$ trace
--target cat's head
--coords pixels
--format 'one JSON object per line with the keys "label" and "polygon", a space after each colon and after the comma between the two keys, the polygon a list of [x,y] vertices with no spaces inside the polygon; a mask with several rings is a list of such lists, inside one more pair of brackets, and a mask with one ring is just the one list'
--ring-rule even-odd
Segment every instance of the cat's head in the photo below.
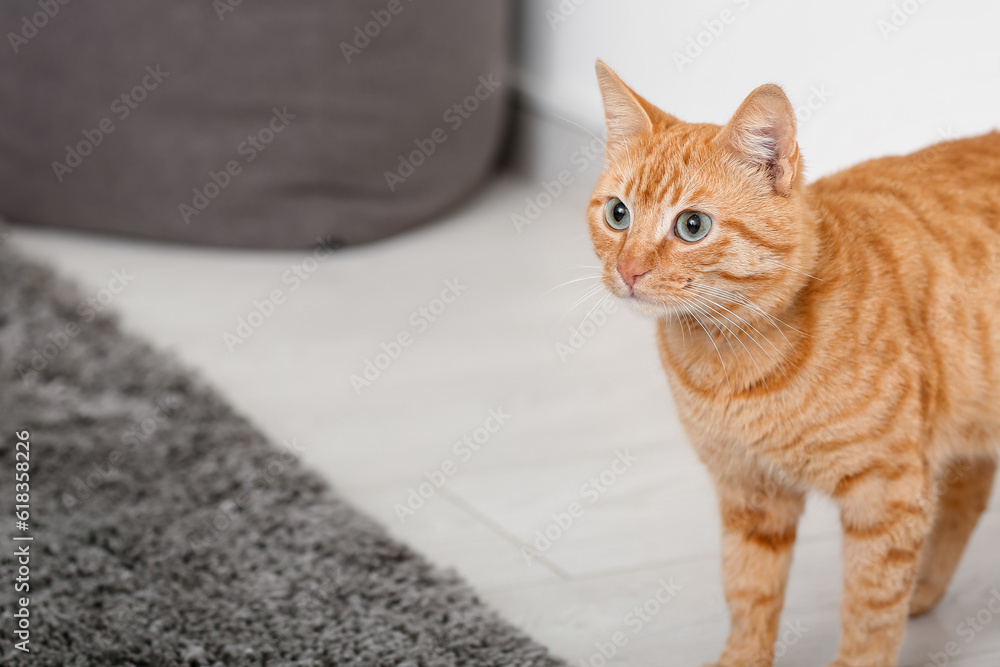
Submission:
{"label": "cat's head", "polygon": [[764,84],[750,94],[725,126],[685,123],[652,105],[624,84],[604,63],[598,61],[597,70],[607,122],[606,169],[595,188],[587,214],[594,248],[603,265],[602,280],[611,293],[632,303],[641,313],[658,318],[675,312],[692,315],[738,310],[748,317],[761,308],[773,312],[799,288],[814,251],[812,222],[805,213],[802,170],[797,143],[794,111],[781,87]]}

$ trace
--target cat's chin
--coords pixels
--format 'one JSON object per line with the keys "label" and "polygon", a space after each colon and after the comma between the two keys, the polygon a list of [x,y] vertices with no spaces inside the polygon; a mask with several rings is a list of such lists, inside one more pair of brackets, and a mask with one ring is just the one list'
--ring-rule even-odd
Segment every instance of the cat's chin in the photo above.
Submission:
{"label": "cat's chin", "polygon": [[634,311],[643,316],[653,319],[662,319],[677,311],[677,307],[639,295],[631,295],[624,297],[618,297],[623,301],[627,303]]}

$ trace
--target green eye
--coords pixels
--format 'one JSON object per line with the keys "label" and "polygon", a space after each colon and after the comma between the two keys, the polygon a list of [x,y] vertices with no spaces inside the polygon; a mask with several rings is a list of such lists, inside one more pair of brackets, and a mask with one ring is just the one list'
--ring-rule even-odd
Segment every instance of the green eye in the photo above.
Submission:
{"label": "green eye", "polygon": [[708,214],[698,211],[685,211],[678,216],[675,226],[675,231],[678,237],[687,242],[693,243],[701,240],[707,235],[712,226],[712,219]]}
{"label": "green eye", "polygon": [[616,230],[624,230],[628,228],[630,224],[631,218],[630,212],[623,202],[617,197],[610,198],[605,207],[605,214],[606,220],[610,227]]}

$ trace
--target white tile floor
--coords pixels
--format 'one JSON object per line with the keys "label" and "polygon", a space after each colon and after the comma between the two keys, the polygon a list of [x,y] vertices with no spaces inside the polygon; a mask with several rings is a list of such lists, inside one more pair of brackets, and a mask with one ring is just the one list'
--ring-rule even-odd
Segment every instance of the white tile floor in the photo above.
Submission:
{"label": "white tile floor", "polygon": [[[623,310],[580,327],[595,298],[570,308],[594,281],[582,281],[548,292],[559,283],[593,274],[594,260],[581,218],[588,192],[574,189],[562,195],[520,234],[510,218],[541,190],[538,184],[504,178],[440,223],[382,244],[339,252],[312,268],[306,254],[204,250],[17,228],[10,242],[75,277],[95,296],[120,269],[135,278],[113,301],[127,328],[178,354],[277,440],[301,445],[306,462],[326,476],[342,494],[436,562],[461,571],[502,614],[575,665],[601,665],[598,649],[620,630],[628,638],[609,666],[698,665],[717,656],[728,624],[719,581],[717,523],[711,486],[682,436],[653,344],[651,324]],[[947,597],[933,615],[911,623],[902,665],[1000,666],[1000,622],[986,607],[993,590],[1000,600],[1000,500],[995,498]],[[778,665],[802,667],[825,664],[833,656],[838,635],[839,543],[835,510],[817,497],[804,520],[785,615],[794,632]],[[230,352],[223,337],[277,288],[285,298],[241,346]],[[412,341],[359,395],[349,380],[402,333]],[[394,507],[450,461],[452,476],[403,522]],[[450,281],[459,281],[461,294],[449,304],[435,302]],[[494,434],[484,431],[491,409],[509,416]],[[666,604],[655,601],[662,582],[679,587]],[[580,349],[567,357],[556,345],[569,345],[578,326]],[[539,530],[560,534],[531,554]],[[580,510],[560,529],[552,515],[565,515],[574,502]],[[298,284],[282,277],[296,266],[308,277]],[[969,632],[965,618],[978,615],[982,630]],[[952,640],[961,650],[956,657],[939,655]],[[467,435],[478,448],[454,446]],[[642,618],[631,611],[644,605],[651,611]],[[419,312],[429,307],[433,323]]]}

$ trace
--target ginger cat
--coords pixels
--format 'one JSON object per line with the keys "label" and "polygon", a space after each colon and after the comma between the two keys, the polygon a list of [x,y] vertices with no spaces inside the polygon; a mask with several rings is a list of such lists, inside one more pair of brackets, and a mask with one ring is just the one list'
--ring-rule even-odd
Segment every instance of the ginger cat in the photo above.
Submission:
{"label": "ginger cat", "polygon": [[765,84],[751,93],[725,126],[685,123],[657,108],[632,91],[602,62],[596,66],[607,120],[607,166],[588,206],[589,228],[607,290],[655,320],[660,357],[687,434],[716,485],[722,521],[723,580],[731,617],[730,635],[716,667],[770,667],[798,521],[807,490],[824,492],[839,505],[843,529],[844,589],[841,601],[842,635],[834,667],[895,667],[908,616],[928,611],[942,597],[991,491],[1000,439],[1000,133],[939,144],[908,156],[875,159],[806,186],[792,106],[779,86]]}

